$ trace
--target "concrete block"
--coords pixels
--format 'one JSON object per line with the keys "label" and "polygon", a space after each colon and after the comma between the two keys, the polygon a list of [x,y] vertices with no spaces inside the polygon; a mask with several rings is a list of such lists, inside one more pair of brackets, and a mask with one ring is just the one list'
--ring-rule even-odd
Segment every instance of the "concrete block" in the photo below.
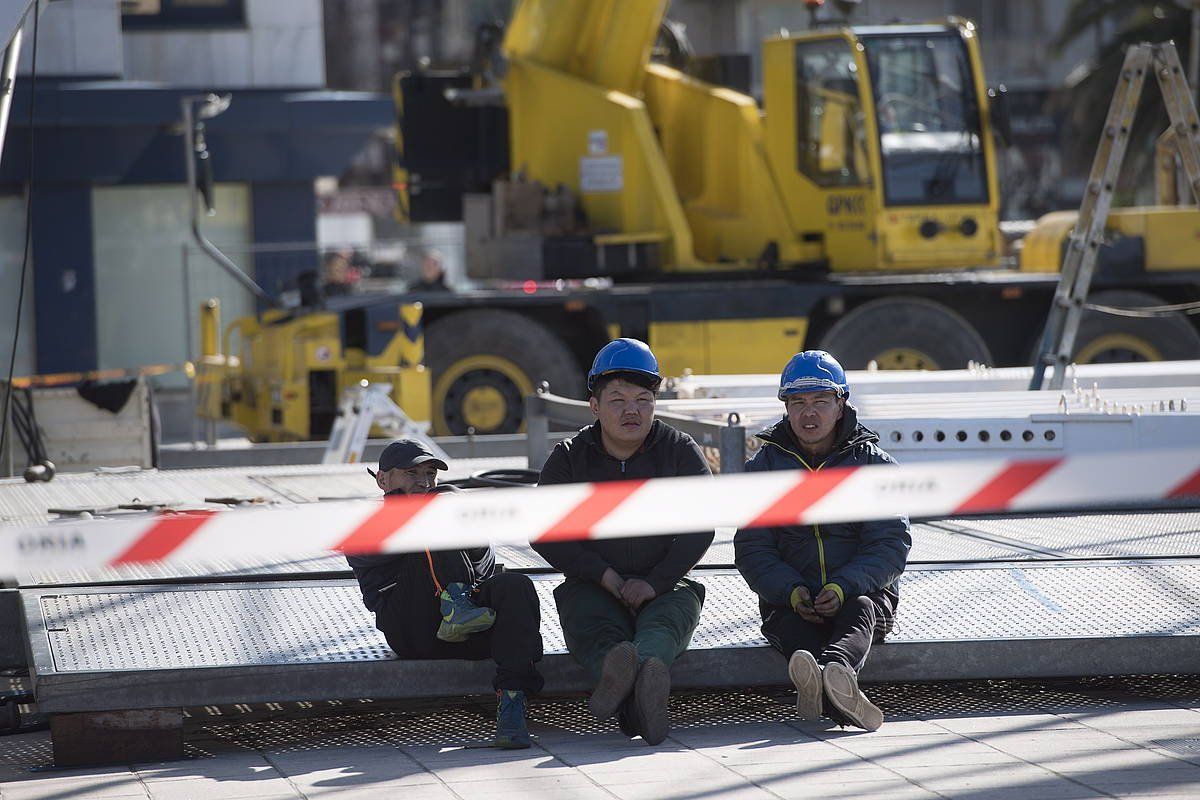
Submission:
{"label": "concrete block", "polygon": [[60,714],[52,715],[50,721],[55,766],[79,766],[91,764],[121,763],[178,759],[183,757],[182,709],[151,709],[127,711]]}

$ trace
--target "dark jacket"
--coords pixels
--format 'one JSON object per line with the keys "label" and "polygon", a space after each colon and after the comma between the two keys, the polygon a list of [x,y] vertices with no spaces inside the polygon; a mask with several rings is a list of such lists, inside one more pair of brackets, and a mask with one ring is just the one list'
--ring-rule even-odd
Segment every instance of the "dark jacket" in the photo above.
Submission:
{"label": "dark jacket", "polygon": [[[627,460],[621,461],[608,454],[601,444],[599,422],[595,423],[556,445],[541,470],[539,485],[710,475],[711,471],[699,447],[691,437],[655,419],[641,448]],[[679,580],[700,560],[713,539],[713,531],[666,536],[639,537],[594,541],[578,541],[535,544],[534,549],[565,576],[581,578],[598,583],[609,566],[624,578],[635,577],[645,579],[659,595],[671,591]]]}
{"label": "dark jacket", "polygon": [[[360,586],[365,606],[374,613],[382,603],[382,594],[390,592],[401,593],[413,611],[412,618],[422,624],[429,619],[435,627],[441,615],[434,576],[443,587],[449,583],[458,582],[474,585],[492,576],[495,570],[494,552],[490,546],[476,549],[421,552],[414,553],[347,556],[347,560]],[[457,491],[456,487],[442,485],[440,491]]]}
{"label": "dark jacket", "polygon": [[[797,585],[805,586],[814,598],[827,584],[834,584],[842,591],[843,601],[887,588],[898,593],[897,581],[904,570],[911,544],[908,520],[903,516],[884,520],[739,530],[735,536],[735,564],[752,589],[759,595],[764,616],[771,606],[790,608],[790,594]],[[820,464],[806,463],[786,417],[768,430],[756,436],[763,442],[759,452],[746,464],[748,472],[799,469],[819,470],[823,468],[897,463],[877,445],[878,436],[858,423],[856,410],[848,403],[838,429],[833,452]]]}

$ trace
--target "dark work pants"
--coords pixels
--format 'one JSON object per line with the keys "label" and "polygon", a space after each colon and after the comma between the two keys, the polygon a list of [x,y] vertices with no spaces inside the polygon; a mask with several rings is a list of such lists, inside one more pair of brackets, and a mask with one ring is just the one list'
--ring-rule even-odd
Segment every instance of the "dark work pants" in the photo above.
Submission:
{"label": "dark work pants", "polygon": [[820,623],[812,623],[803,619],[790,608],[772,607],[764,620],[761,630],[767,641],[788,659],[796,650],[804,649],[813,654],[819,664],[838,662],[858,672],[865,663],[872,644],[882,640],[893,626],[898,597],[894,592],[885,590],[868,595],[849,598],[834,617]]}
{"label": "dark work pants", "polygon": [[[430,622],[427,637],[414,638],[412,621],[404,617],[411,612],[400,593],[388,592],[383,595],[384,603],[376,612],[376,627],[383,633],[389,645],[402,660],[437,659],[494,660],[498,666],[493,686],[497,690],[518,690],[533,694],[541,690],[544,680],[533,664],[542,658],[542,641],[540,633],[540,604],[532,581],[523,573],[502,572],[482,583],[473,599],[477,604],[495,609],[497,619],[490,630],[469,636],[464,643],[448,643],[437,638],[438,620]],[[404,631],[406,638],[400,638],[399,631]]]}
{"label": "dark work pants", "polygon": [[568,578],[553,592],[567,646],[572,656],[598,680],[604,657],[612,647],[624,641],[631,641],[637,647],[639,662],[655,656],[669,667],[687,648],[698,622],[704,599],[704,586],[684,578],[672,590],[651,600],[635,615],[613,595],[596,583],[576,578]]}

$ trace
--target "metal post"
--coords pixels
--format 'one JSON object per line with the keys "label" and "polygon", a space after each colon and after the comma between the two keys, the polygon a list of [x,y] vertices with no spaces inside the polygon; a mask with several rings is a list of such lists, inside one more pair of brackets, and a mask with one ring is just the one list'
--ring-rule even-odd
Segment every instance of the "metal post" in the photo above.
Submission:
{"label": "metal post", "polygon": [[720,457],[720,474],[731,474],[744,472],[746,459],[746,428],[741,424],[740,415],[734,412],[728,415],[727,426],[720,431],[719,453]]}
{"label": "metal post", "polygon": [[[194,238],[202,250],[244,287],[255,294],[258,298],[268,303],[273,303],[273,298],[203,235],[199,227],[199,208],[197,200],[197,180],[195,160],[195,149],[196,123],[193,104],[200,101],[215,103],[215,94],[206,96],[188,96],[181,99],[183,118],[183,133],[185,152],[185,164],[189,203],[191,229]],[[206,116],[202,108],[201,117]],[[209,115],[214,116],[218,111]]]}
{"label": "metal post", "polygon": [[545,399],[540,392],[525,397],[524,406],[528,468],[534,470],[540,470],[549,455],[549,420],[546,410]]}
{"label": "metal post", "polygon": [[1191,31],[1189,54],[1189,84],[1193,93],[1200,89],[1200,0],[1192,0]]}
{"label": "metal post", "polygon": [[[190,284],[190,263],[187,243],[181,245],[183,288],[183,316],[185,329],[186,352],[184,361],[188,361],[194,358],[194,344],[192,328],[190,317],[191,299]],[[199,426],[197,384],[197,378],[193,376],[189,381],[189,393],[190,397],[192,430],[190,439],[194,450],[199,439]]]}
{"label": "metal post", "polygon": [[0,156],[2,156],[15,88],[15,81],[21,46],[23,29],[18,29],[14,34],[12,39],[4,53],[2,66],[0,66]]}

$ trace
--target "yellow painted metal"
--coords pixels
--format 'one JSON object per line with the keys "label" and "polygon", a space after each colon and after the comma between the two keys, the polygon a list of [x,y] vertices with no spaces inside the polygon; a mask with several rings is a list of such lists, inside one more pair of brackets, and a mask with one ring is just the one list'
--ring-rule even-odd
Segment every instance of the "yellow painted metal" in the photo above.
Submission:
{"label": "yellow painted metal", "polygon": [[[1195,270],[1200,263],[1200,210],[1193,206],[1115,208],[1109,213],[1106,229],[1111,236],[1141,237],[1144,245],[1144,269],[1148,272]],[[1065,246],[1078,220],[1078,211],[1063,211],[1050,213],[1039,219],[1034,229],[1024,239],[1020,262],[1020,270],[1028,272],[1056,272],[1060,269]]]}
{"label": "yellow painted metal", "polygon": [[373,366],[410,366],[424,363],[424,352],[423,306],[420,302],[399,305],[400,326],[395,335],[380,355],[369,360]]}
{"label": "yellow painted metal", "polygon": [[467,425],[479,431],[497,430],[506,417],[507,405],[503,396],[499,390],[491,386],[479,386],[471,389],[463,399],[463,416]]}
{"label": "yellow painted metal", "polygon": [[574,77],[593,86],[629,94],[641,91],[644,67],[647,63],[667,6],[667,0],[521,0],[506,30],[503,52],[510,62],[534,63]]}
{"label": "yellow painted metal", "polygon": [[200,313],[201,339],[201,356],[207,356],[219,355],[220,351],[220,301],[216,298],[210,298],[201,305]]}
{"label": "yellow painted metal", "polygon": [[937,361],[925,352],[911,348],[890,348],[881,352],[872,359],[876,364],[877,368],[883,370],[937,370],[941,368]]}
{"label": "yellow painted metal", "polygon": [[751,97],[690,78],[679,71],[653,63],[646,69],[645,101],[661,143],[661,149],[693,234],[695,255],[704,262],[720,262],[723,269],[739,266],[752,269],[769,241],[778,243],[782,262],[815,261],[822,257],[819,244],[801,242],[790,220],[766,158],[762,120],[757,104]]}
{"label": "yellow painted metal", "polygon": [[[456,361],[440,374],[433,387],[432,396],[433,403],[432,414],[433,429],[436,434],[443,435],[448,434],[450,429],[445,416],[445,403],[447,395],[454,383],[473,371],[488,371],[498,373],[513,384],[521,397],[533,394],[534,390],[532,380],[517,364],[505,358],[489,354],[481,354]],[[509,411],[505,406],[499,414],[499,419],[503,420]],[[492,417],[493,412],[480,409],[480,416]],[[493,429],[481,428],[476,431],[481,434],[492,433]],[[485,396],[476,396],[479,400],[487,401]],[[464,413],[468,410],[464,404]]]}
{"label": "yellow painted metal", "polygon": [[510,115],[510,158],[513,169],[550,186],[561,183],[577,191],[592,227],[636,235],[651,235],[665,241],[661,255],[664,269],[673,270],[695,263],[691,231],[662,156],[645,104],[634,96],[599,87],[570,75],[527,61],[513,60],[504,84]]}
{"label": "yellow painted metal", "polygon": [[1135,355],[1135,360],[1148,361],[1159,361],[1164,360],[1161,351],[1150,342],[1140,337],[1131,334],[1114,332],[1102,335],[1093,340],[1082,344],[1078,352],[1073,359],[1074,363],[1083,364],[1093,363],[1099,355],[1112,351],[1119,351],[1123,353],[1131,353]]}
{"label": "yellow painted metal", "polygon": [[[974,80],[973,91],[981,108],[982,144],[988,179],[989,202],[974,206],[884,206],[883,167],[874,97],[866,78],[869,73],[865,50],[852,28],[772,38],[763,47],[763,80],[766,151],[790,219],[796,220],[800,233],[823,239],[825,256],[834,272],[877,271],[903,271],[997,265],[1003,249],[998,224],[999,189],[996,174],[996,156],[978,41],[973,24],[964,20],[951,19],[946,30],[957,31],[964,41]],[[824,87],[815,91],[821,106],[820,120],[814,124],[821,135],[820,148],[812,154],[813,164],[826,171],[846,170],[846,180],[822,186],[801,170],[798,160],[797,44],[842,48],[853,62],[857,95]],[[939,234],[929,239],[920,235],[920,226],[927,222],[937,223]],[[970,237],[961,232],[960,224],[968,218],[974,222],[976,230]]]}
{"label": "yellow painted metal", "polygon": [[803,316],[759,319],[736,319],[650,323],[648,343],[656,354],[662,374],[681,375],[686,370],[703,374],[776,372],[793,355],[802,349],[809,322]]}
{"label": "yellow painted metal", "polygon": [[1124,236],[1139,236],[1143,238],[1145,253],[1145,269],[1149,272],[1161,272],[1179,270],[1195,270],[1200,264],[1200,209],[1194,206],[1167,206],[1163,207],[1135,207],[1116,209],[1109,213],[1108,228]]}
{"label": "yellow painted metal", "polygon": [[314,371],[334,372],[336,396],[363,380],[392,384],[392,397],[412,420],[425,423],[431,416],[431,375],[423,365],[423,340],[419,326],[421,308],[401,307],[401,317],[417,335],[411,340],[402,330],[380,356],[369,358],[360,349],[342,348],[339,315],[321,312],[284,319],[281,314],[268,312],[261,323],[253,317],[239,318],[225,329],[220,354],[201,358],[198,380],[203,391],[201,415],[212,419],[227,419],[247,430],[254,439],[266,441],[285,441],[311,438],[311,427],[309,377]]}
{"label": "yellow painted metal", "polygon": [[[1001,248],[1000,236],[996,212],[990,205],[943,207],[907,207],[884,210],[878,223],[881,269],[910,271],[922,269],[994,266]],[[928,239],[921,235],[920,227],[927,222],[934,222],[940,230],[934,238]],[[971,220],[977,225],[974,235],[966,236],[959,227],[965,220]]]}
{"label": "yellow painted metal", "polygon": [[[766,114],[763,125],[766,155],[788,217],[795,222],[797,235],[814,243],[834,271],[874,270],[879,268],[880,258],[875,242],[878,210],[882,202],[882,190],[871,186],[870,174],[878,174],[881,168],[872,104],[870,93],[859,86],[857,100],[861,110],[847,108],[849,93],[824,98],[840,109],[835,113],[844,120],[860,119],[862,128],[854,134],[857,145],[864,151],[847,160],[858,168],[866,162],[870,171],[861,171],[841,185],[822,187],[800,169],[798,149],[800,132],[798,126],[796,45],[799,41],[821,43],[845,48],[854,60],[857,76],[867,75],[865,57],[856,47],[856,41],[848,29],[770,39],[763,44],[763,91]],[[823,151],[818,158],[835,159],[833,151]],[[822,121],[822,130],[834,123]]]}
{"label": "yellow painted metal", "polygon": [[1045,215],[1038,219],[1033,229],[1023,238],[1020,259],[1020,270],[1026,272],[1050,273],[1060,271],[1064,254],[1064,246],[1075,226],[1078,219],[1078,211],[1057,211]]}

